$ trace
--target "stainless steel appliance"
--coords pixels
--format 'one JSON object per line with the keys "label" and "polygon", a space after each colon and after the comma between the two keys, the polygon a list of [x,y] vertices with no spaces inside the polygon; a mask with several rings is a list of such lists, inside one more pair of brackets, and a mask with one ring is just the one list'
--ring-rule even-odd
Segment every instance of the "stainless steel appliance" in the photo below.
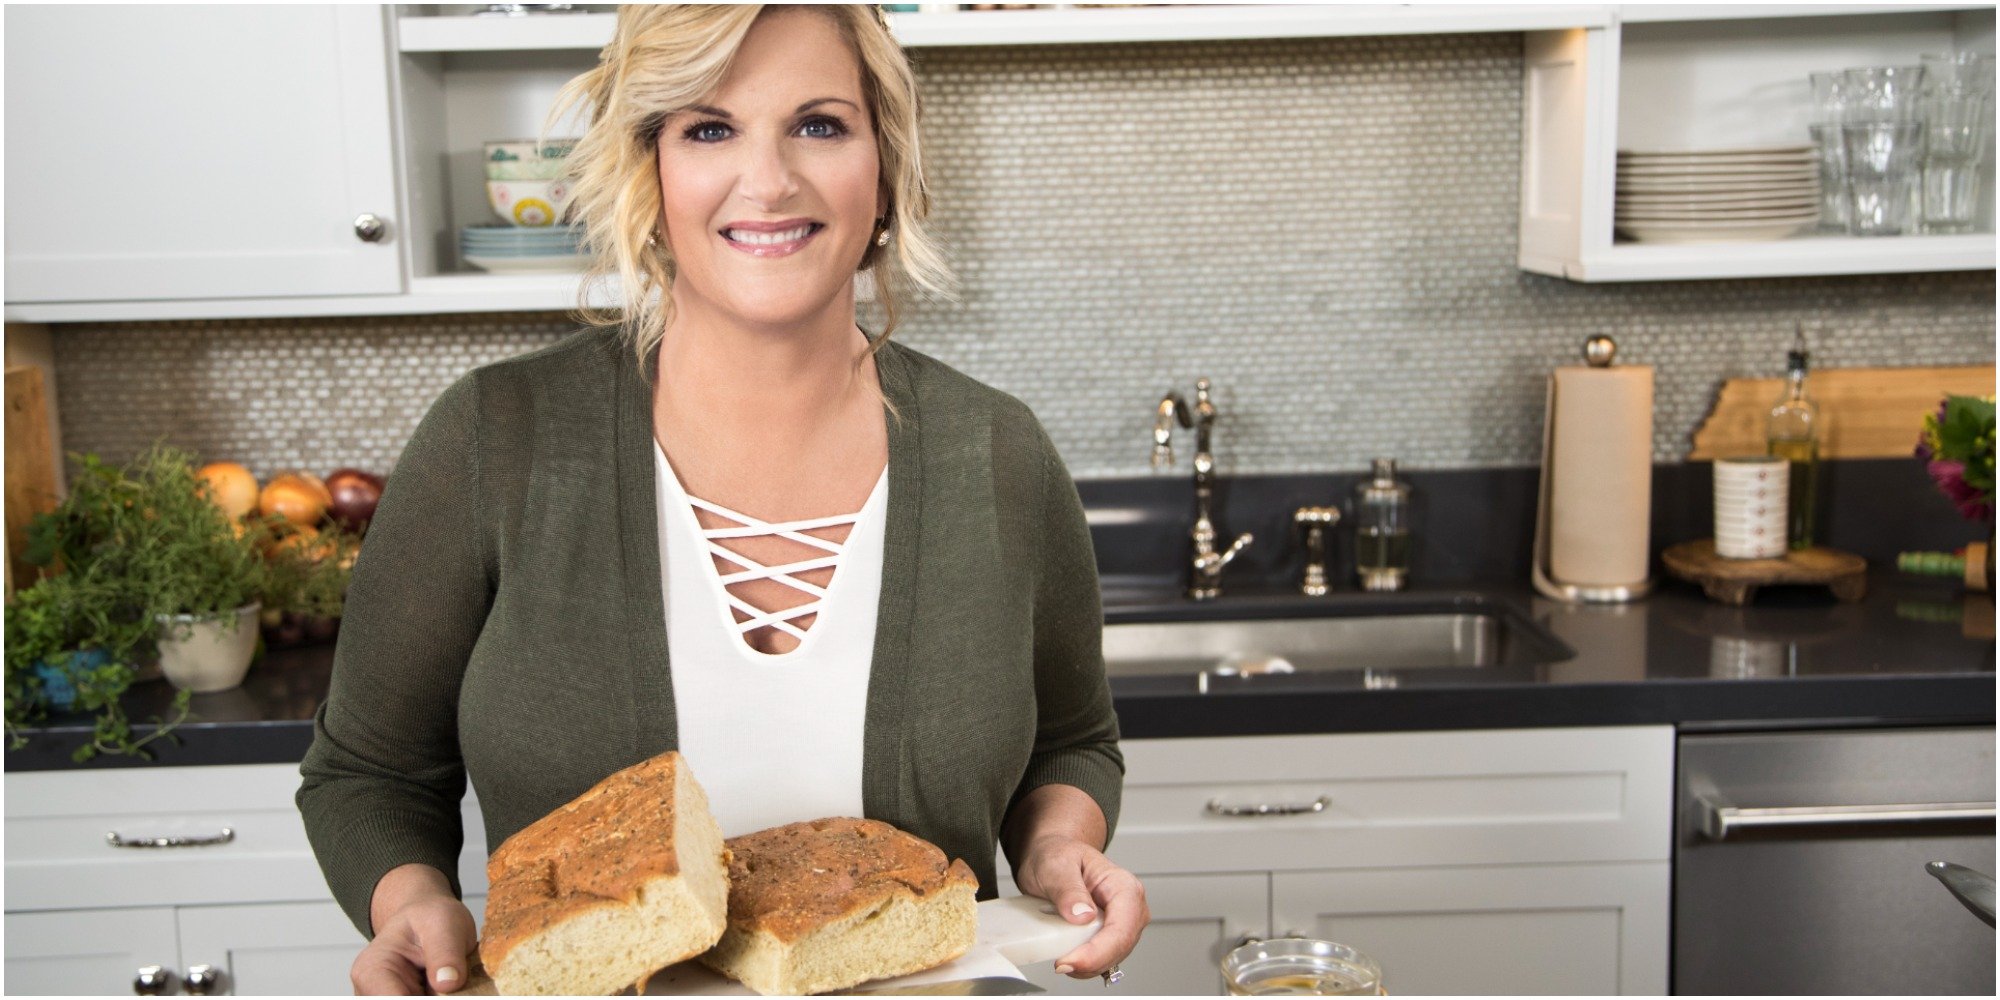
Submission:
{"label": "stainless steel appliance", "polygon": [[1994,994],[1996,934],[1926,873],[1927,862],[1944,861],[1994,873],[1995,734],[1991,727],[1683,735],[1680,742],[1676,835],[1672,990],[1677,994]]}

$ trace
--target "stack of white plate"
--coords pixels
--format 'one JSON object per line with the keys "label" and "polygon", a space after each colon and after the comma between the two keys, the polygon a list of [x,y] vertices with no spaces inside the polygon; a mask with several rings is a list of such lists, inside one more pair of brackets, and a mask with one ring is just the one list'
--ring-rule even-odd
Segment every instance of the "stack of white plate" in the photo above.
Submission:
{"label": "stack of white plate", "polygon": [[1614,228],[1636,241],[1668,243],[1776,240],[1817,227],[1819,220],[1819,175],[1816,148],[1808,144],[1694,151],[1619,151],[1618,156]]}
{"label": "stack of white plate", "polygon": [[462,255],[467,264],[495,273],[574,270],[584,265],[588,259],[582,248],[583,228],[576,225],[533,228],[502,224],[462,226],[460,245]]}

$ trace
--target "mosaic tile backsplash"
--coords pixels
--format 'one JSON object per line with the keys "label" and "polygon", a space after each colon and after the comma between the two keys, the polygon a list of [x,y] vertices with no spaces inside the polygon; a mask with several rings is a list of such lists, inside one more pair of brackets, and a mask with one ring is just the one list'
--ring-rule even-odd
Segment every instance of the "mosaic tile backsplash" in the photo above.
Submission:
{"label": "mosaic tile backsplash", "polygon": [[[1613,333],[1624,361],[1657,366],[1656,458],[1681,459],[1724,377],[1778,375],[1794,322],[1806,323],[1818,366],[1990,363],[1996,351],[1993,272],[1584,286],[1516,270],[1522,40],[1517,34],[918,50],[939,227],[953,248],[965,293],[960,304],[918,304],[896,336],[1031,405],[1079,478],[1148,475],[1151,411],[1163,392],[1212,377],[1221,414],[1215,447],[1226,474],[1356,470],[1381,453],[1430,469],[1537,463],[1547,370],[1574,361],[1587,334]],[[466,369],[544,345],[578,329],[563,313],[71,325],[55,329],[64,446],[122,460],[159,436],[207,457],[241,460],[261,476],[283,467],[389,469],[430,401]]]}

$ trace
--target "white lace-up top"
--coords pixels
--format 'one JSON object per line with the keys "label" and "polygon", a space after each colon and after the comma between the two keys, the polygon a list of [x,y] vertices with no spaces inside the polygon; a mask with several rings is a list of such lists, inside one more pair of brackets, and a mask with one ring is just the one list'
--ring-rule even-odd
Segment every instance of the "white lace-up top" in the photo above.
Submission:
{"label": "white lace-up top", "polygon": [[[725,838],[791,822],[831,816],[862,816],[863,728],[881,582],[888,469],[857,514],[770,523],[686,494],[663,451],[655,443],[662,577],[679,747],[706,794]],[[814,598],[790,608],[761,609],[728,590],[731,585],[768,578]],[[729,541],[773,535],[798,543],[805,558],[769,566],[729,547]],[[754,649],[746,637],[769,626],[797,639],[795,649],[775,654]],[[852,523],[844,541],[832,542],[808,532]],[[794,575],[833,567],[832,579],[821,587]],[[725,527],[703,527],[697,508],[735,523]]]}

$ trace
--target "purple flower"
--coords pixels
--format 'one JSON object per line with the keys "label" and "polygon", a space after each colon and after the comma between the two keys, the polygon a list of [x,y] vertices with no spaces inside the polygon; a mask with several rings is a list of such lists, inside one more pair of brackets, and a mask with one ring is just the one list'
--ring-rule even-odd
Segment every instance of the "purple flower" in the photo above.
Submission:
{"label": "purple flower", "polygon": [[1982,499],[1981,492],[1967,484],[1964,478],[1964,463],[1953,461],[1928,461],[1927,470],[1941,491],[1956,505],[1962,516],[1974,521],[1990,521],[1993,516],[1992,506]]}

